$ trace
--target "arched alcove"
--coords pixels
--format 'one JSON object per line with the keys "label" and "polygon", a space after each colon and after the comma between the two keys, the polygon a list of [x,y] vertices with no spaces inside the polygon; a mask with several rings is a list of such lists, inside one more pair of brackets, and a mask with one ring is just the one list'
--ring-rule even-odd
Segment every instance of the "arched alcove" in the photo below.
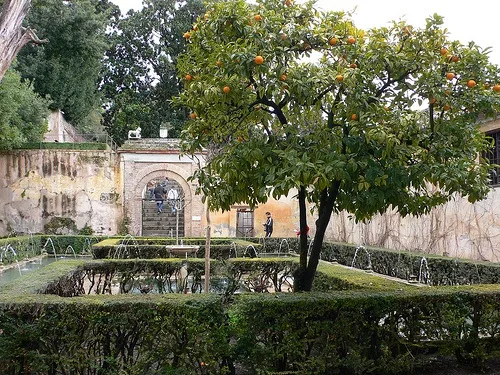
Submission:
{"label": "arched alcove", "polygon": [[191,173],[191,165],[181,165],[166,163],[152,163],[140,168],[134,165],[134,170],[125,174],[124,189],[124,207],[126,215],[130,221],[128,227],[131,234],[138,235],[142,235],[143,213],[143,202],[144,190],[149,181],[163,181],[167,176],[170,181],[175,181],[177,185],[184,195],[183,219],[184,223],[184,235],[189,236],[198,235],[200,224],[198,221],[193,224],[193,204],[197,207],[200,205],[199,198],[195,196],[192,187],[187,180]]}

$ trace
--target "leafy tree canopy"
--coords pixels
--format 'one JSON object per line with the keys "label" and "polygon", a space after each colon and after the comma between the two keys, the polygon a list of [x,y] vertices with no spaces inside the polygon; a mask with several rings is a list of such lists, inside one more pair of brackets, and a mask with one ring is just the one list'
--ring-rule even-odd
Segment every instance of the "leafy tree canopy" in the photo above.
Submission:
{"label": "leafy tree canopy", "polygon": [[114,9],[106,1],[86,0],[78,0],[69,2],[56,0],[39,0],[34,3],[26,19],[26,23],[36,29],[40,37],[49,41],[41,46],[26,47],[18,54],[18,69],[24,78],[32,81],[36,92],[50,99],[50,108],[64,111],[66,119],[78,128],[81,132],[89,131],[98,124],[87,124],[88,116],[92,116],[100,105],[98,87],[103,56],[106,49],[105,38],[105,32],[108,22],[108,13]]}
{"label": "leafy tree canopy", "polygon": [[202,193],[209,198],[212,208],[227,210],[236,202],[246,202],[252,205],[293,192],[298,192],[302,234],[306,224],[305,201],[312,203],[318,215],[314,244],[308,261],[305,235],[301,236],[301,269],[296,280],[298,290],[310,290],[324,236],[332,212],[347,210],[359,220],[369,219],[373,214],[395,209],[402,215],[427,213],[432,207],[446,202],[457,193],[466,196],[472,203],[488,193],[488,163],[477,157],[491,145],[478,128],[478,116],[494,116],[500,103],[499,69],[488,62],[487,51],[472,43],[466,45],[448,39],[440,16],[432,15],[424,28],[415,28],[403,22],[394,22],[389,26],[364,31],[356,27],[348,12],[317,12],[312,1],[302,5],[291,1],[260,0],[253,5],[241,0],[224,2],[213,1],[207,5],[207,13],[196,21],[187,35],[190,47],[177,65],[186,87],[176,102],[191,108],[191,120],[184,134],[186,152],[195,152],[207,149],[210,156],[205,166],[196,172]]}
{"label": "leafy tree canopy", "polygon": [[173,108],[171,101],[172,96],[178,95],[182,86],[177,76],[176,66],[178,55],[184,52],[186,44],[181,33],[190,27],[192,23],[202,12],[203,6],[200,0],[181,1],[177,0],[147,0],[139,12],[130,11],[125,18],[118,21],[110,35],[111,46],[106,55],[106,68],[102,88],[105,104],[104,125],[109,133],[120,143],[126,138],[128,130],[141,127],[143,137],[158,137],[160,125],[170,122],[173,128],[169,132],[169,136],[178,136],[186,117],[185,109]]}
{"label": "leafy tree canopy", "polygon": [[20,75],[12,68],[6,72],[0,85],[0,149],[12,149],[26,142],[39,142],[43,140],[43,136],[47,129],[47,119],[48,112],[47,107],[48,103],[34,92],[30,86],[26,83],[21,82]]}

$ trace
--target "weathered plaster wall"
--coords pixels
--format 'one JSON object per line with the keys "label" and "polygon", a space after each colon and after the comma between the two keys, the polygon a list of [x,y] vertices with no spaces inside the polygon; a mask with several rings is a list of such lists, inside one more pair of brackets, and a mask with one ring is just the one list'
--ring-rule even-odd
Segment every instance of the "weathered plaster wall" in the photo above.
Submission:
{"label": "weathered plaster wall", "polygon": [[[500,188],[494,188],[485,200],[471,205],[466,199],[457,198],[445,205],[434,209],[430,214],[419,217],[401,217],[395,212],[389,212],[383,215],[378,215],[366,223],[356,223],[349,214],[345,213],[332,216],[326,236],[330,240],[383,247],[408,251],[409,250],[435,254],[444,254],[449,256],[494,261],[500,261]],[[263,237],[264,233],[262,224],[265,220],[265,212],[270,210],[274,219],[274,227],[273,237],[293,237],[299,222],[299,212],[297,200],[292,195],[276,201],[271,199],[265,204],[255,209],[255,228],[257,237]],[[230,212],[212,214],[212,230],[214,236],[234,236],[236,231],[237,206]],[[315,217],[309,214],[308,221],[312,237],[315,232]]]}
{"label": "weathered plaster wall", "polygon": [[78,135],[75,128],[65,120],[64,116],[60,110],[56,110],[51,112],[48,117],[48,131],[45,133],[44,138],[45,142],[81,142],[86,140],[82,136]]}
{"label": "weathered plaster wall", "polygon": [[97,234],[115,234],[122,217],[121,198],[115,187],[120,186],[120,176],[115,154],[107,151],[26,150],[0,153],[0,235],[6,235],[13,231],[20,233],[44,233],[49,226],[61,233],[67,233],[82,229],[86,225],[92,227]]}
{"label": "weathered plaster wall", "polygon": [[466,199],[458,198],[444,205],[433,210],[430,214],[417,217],[410,217],[402,218],[395,212],[378,215],[365,224],[356,224],[353,220],[349,219],[347,214],[336,215],[331,219],[329,236],[337,240],[351,243],[366,244],[404,250],[413,250],[435,254],[444,254],[449,256],[494,261],[500,261],[500,189],[494,188],[485,200],[472,204],[468,203]]}
{"label": "weathered plaster wall", "polygon": [[[14,151],[0,154],[0,235],[5,235],[12,230],[21,233],[31,233],[44,232],[44,227],[56,218],[71,219],[78,230],[89,224],[98,234],[117,234],[124,213],[129,222],[130,234],[141,235],[141,205],[142,192],[148,181],[166,176],[180,183],[184,191],[188,205],[185,210],[186,236],[204,236],[206,225],[205,209],[200,196],[195,195],[196,184],[187,180],[198,166],[191,159],[179,156],[178,151],[168,147],[168,141],[162,141],[163,150],[124,150],[117,154],[106,151],[79,151],[47,150]],[[394,212],[376,216],[366,224],[356,223],[348,214],[333,215],[327,234],[328,239],[356,244],[372,245],[404,250],[414,250],[457,257],[500,261],[500,188],[494,188],[486,199],[475,204],[469,204],[466,199],[458,198],[426,215],[416,218],[411,217],[403,218]],[[272,212],[275,222],[273,237],[291,237],[298,228],[299,216],[297,201],[292,194],[277,201],[272,199],[254,210],[255,236],[262,237],[266,211]],[[217,236],[236,236],[237,209],[245,206],[236,206],[229,212],[211,213],[212,235]],[[314,217],[310,215],[308,220],[312,236],[315,230]]]}

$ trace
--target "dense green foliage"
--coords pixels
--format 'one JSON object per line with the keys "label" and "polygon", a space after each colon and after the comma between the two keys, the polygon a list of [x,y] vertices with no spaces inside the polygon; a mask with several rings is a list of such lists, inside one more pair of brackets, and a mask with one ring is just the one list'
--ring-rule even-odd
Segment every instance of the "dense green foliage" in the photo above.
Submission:
{"label": "dense green foliage", "polygon": [[158,137],[160,126],[170,123],[169,138],[178,136],[186,118],[186,110],[172,107],[171,98],[178,95],[182,86],[177,76],[176,64],[178,56],[185,51],[186,44],[182,35],[203,10],[203,6],[200,0],[181,1],[177,0],[148,0],[143,2],[143,8],[138,11],[131,11],[122,19],[116,21],[109,37],[111,46],[106,54],[104,79],[101,89],[105,106],[104,125],[108,132],[120,144],[126,139],[128,130],[141,127],[143,137]]}
{"label": "dense green foliage", "polygon": [[60,149],[83,150],[108,150],[110,146],[105,143],[88,143],[84,142],[80,143],[58,142],[43,142],[30,142],[20,145],[15,149]]}
{"label": "dense green foliage", "polygon": [[13,69],[9,69],[0,84],[0,149],[10,149],[15,148],[27,142],[38,142],[42,140],[43,136],[47,129],[47,122],[46,118],[48,114],[47,106],[47,102],[34,92],[31,86],[27,83],[21,82],[20,75]]}
{"label": "dense green foliage", "polygon": [[490,144],[477,127],[478,115],[493,116],[500,109],[500,96],[492,87],[500,81],[499,69],[488,62],[487,52],[473,43],[466,45],[448,39],[438,14],[428,18],[425,28],[415,28],[402,21],[365,31],[356,28],[348,13],[340,12],[318,12],[310,2],[261,0],[254,4],[237,0],[208,3],[206,14],[195,22],[190,32],[188,52],[179,60],[179,75],[185,79],[185,88],[177,102],[191,108],[192,116],[184,135],[186,152],[194,153],[209,149],[209,159],[205,167],[195,172],[202,193],[208,197],[212,208],[227,210],[235,203],[246,202],[252,207],[273,197],[298,194],[301,232],[305,233],[307,201],[317,214],[314,243],[308,259],[305,234],[301,238],[301,270],[296,287],[300,290],[310,290],[331,213],[347,210],[359,221],[393,208],[402,215],[427,213],[434,206],[445,203],[458,193],[473,202],[485,197],[488,191],[488,172],[491,166],[485,161],[477,162],[477,158]]}
{"label": "dense green foliage", "polygon": [[[378,277],[362,272],[325,264],[321,265],[321,289],[330,292],[292,293],[242,293],[229,299],[215,294],[128,294],[127,287],[133,277],[144,282],[151,276],[165,281],[175,277],[183,267],[197,276],[203,272],[203,261],[199,259],[119,260],[89,261],[71,259],[55,262],[0,289],[0,374],[79,373],[88,375],[97,373],[234,374],[237,368],[253,374],[283,373],[308,374],[408,374],[419,364],[428,362],[427,355],[455,355],[458,360],[481,365],[488,357],[497,357],[500,347],[496,338],[500,332],[500,297],[497,286],[418,288],[389,280],[375,281]],[[243,270],[258,279],[267,273],[272,276],[278,269],[297,262],[293,260],[233,259],[227,264],[217,262],[236,277]],[[115,278],[124,294],[112,295],[110,289]],[[93,294],[84,296],[90,289]]]}
{"label": "dense green foliage", "polygon": [[31,81],[36,92],[50,100],[50,108],[63,110],[66,119],[75,126],[82,133],[89,133],[99,125],[99,117],[94,115],[100,112],[100,105],[98,87],[103,56],[106,49],[105,38],[105,32],[108,22],[108,15],[113,9],[106,5],[106,1],[100,2],[96,0],[79,0],[68,2],[56,0],[43,0],[34,2],[25,22],[38,31],[38,36],[49,41],[39,46],[26,46],[19,52],[17,69],[21,72],[22,77]]}
{"label": "dense green foliage", "polygon": [[[106,239],[94,245],[92,251],[93,257],[97,259],[112,258],[139,258],[143,259],[160,258],[167,258],[173,255],[166,246],[171,245],[176,245],[176,238],[141,238],[133,239],[113,238],[111,239]],[[243,256],[249,245],[252,245],[259,253],[261,250],[261,245],[253,244],[242,239],[228,238],[214,238],[211,242],[211,250],[210,257],[216,259],[226,259],[232,257]],[[183,245],[188,245],[200,246],[193,256],[200,258],[205,258],[205,239],[201,238],[183,238]],[[119,250],[125,246],[127,249],[126,254]]]}

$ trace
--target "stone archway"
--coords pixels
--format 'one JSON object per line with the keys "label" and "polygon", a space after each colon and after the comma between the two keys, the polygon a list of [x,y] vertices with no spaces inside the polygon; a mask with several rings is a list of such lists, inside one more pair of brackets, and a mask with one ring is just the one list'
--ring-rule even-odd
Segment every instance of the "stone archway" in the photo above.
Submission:
{"label": "stone archway", "polygon": [[[151,197],[145,187],[146,198],[142,200],[142,224],[141,235],[147,237],[164,237],[177,238],[185,236],[185,208],[190,202],[186,199],[186,193],[179,182],[175,178],[170,178],[166,182],[163,176],[160,180],[152,180],[153,186],[153,197]],[[164,198],[160,206],[154,198],[154,190],[160,190],[163,194]]]}
{"label": "stone archway", "polygon": [[129,232],[134,235],[142,235],[142,201],[144,188],[150,180],[162,179],[166,176],[170,180],[174,180],[178,183],[184,194],[185,203],[184,212],[184,236],[199,236],[201,233],[201,217],[203,210],[203,205],[200,198],[194,194],[194,187],[187,182],[187,178],[191,175],[193,166],[192,163],[156,163],[136,165],[140,163],[133,163],[128,169],[125,165],[124,184],[124,209],[126,217],[129,219]]}

